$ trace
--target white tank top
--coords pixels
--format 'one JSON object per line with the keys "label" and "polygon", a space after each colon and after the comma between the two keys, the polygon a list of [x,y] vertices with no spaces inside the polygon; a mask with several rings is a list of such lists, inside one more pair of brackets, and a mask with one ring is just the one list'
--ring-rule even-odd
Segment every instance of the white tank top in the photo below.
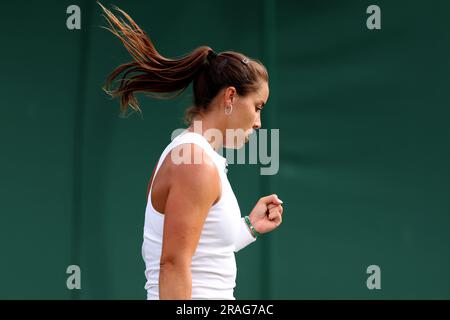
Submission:
{"label": "white tank top", "polygon": [[159,273],[163,234],[164,214],[157,212],[152,205],[151,196],[153,182],[159,169],[165,158],[173,148],[182,144],[193,143],[200,146],[215,163],[218,170],[221,182],[221,197],[218,202],[211,207],[207,215],[201,234],[197,248],[192,258],[191,268],[192,282],[192,299],[234,299],[234,290],[237,271],[234,253],[256,240],[251,234],[241,214],[237,200],[227,177],[227,162],[225,158],[218,154],[201,134],[185,130],[168,145],[160,156],[148,193],[143,238],[142,253],[146,268],[145,273],[147,281],[145,287],[147,291],[147,299],[159,299]]}

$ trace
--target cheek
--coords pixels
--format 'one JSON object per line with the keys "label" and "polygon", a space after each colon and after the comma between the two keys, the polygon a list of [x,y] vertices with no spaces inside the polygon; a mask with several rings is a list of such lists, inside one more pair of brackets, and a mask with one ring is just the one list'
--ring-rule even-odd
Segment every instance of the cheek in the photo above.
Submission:
{"label": "cheek", "polygon": [[246,124],[253,123],[255,119],[256,115],[255,110],[254,111],[255,107],[251,104],[246,106],[245,107],[245,114],[242,115],[242,118],[245,123]]}
{"label": "cheek", "polygon": [[247,128],[252,127],[254,122],[257,115],[256,116],[255,108],[252,103],[248,102],[235,106],[239,108],[236,111],[234,122],[237,127],[240,128],[249,129]]}
{"label": "cheek", "polygon": [[249,121],[251,126],[253,126],[254,123],[257,117],[258,116],[256,110],[255,112],[254,107],[252,107],[252,108],[248,114],[248,121]]}

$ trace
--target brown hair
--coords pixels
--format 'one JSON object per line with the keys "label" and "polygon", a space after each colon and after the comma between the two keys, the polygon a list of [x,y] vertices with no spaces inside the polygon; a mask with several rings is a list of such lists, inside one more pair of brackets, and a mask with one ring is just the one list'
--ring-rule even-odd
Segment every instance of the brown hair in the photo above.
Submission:
{"label": "brown hair", "polygon": [[[243,96],[256,89],[261,80],[268,81],[268,72],[261,62],[255,59],[251,59],[238,52],[228,51],[217,54],[209,46],[200,46],[188,54],[177,59],[169,59],[159,54],[149,37],[134,21],[127,13],[117,7],[114,8],[125,17],[128,23],[121,18],[119,19],[110,11],[98,2],[104,12],[110,28],[104,27],[118,37],[134,60],[121,65],[112,71],[107,78],[103,87],[106,93],[113,97],[120,97],[120,111],[124,116],[130,106],[134,111],[142,112],[134,93],[146,93],[155,98],[171,98],[179,95],[193,82],[193,106],[187,109],[185,115],[185,120],[190,123],[195,115],[207,110],[210,103],[222,88],[229,86],[234,86],[238,94]],[[111,89],[112,82],[123,73],[117,88]]]}

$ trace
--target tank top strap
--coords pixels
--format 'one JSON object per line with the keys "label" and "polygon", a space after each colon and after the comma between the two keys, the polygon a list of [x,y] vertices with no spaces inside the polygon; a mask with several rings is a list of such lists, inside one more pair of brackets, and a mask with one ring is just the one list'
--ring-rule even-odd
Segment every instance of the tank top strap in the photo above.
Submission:
{"label": "tank top strap", "polygon": [[226,159],[214,150],[210,144],[205,137],[198,133],[188,131],[184,131],[183,133],[176,137],[176,145],[187,143],[194,143],[201,146],[205,151],[212,159],[222,170],[228,165]]}
{"label": "tank top strap", "polygon": [[228,164],[225,158],[215,151],[205,137],[198,133],[185,130],[179,135],[175,137],[169,145],[165,148],[160,157],[152,179],[151,184],[149,190],[149,195],[151,194],[152,186],[155,179],[157,173],[165,158],[170,152],[171,150],[180,145],[185,144],[193,143],[199,145],[208,155],[214,162],[218,168],[220,173],[227,173],[227,168]]}

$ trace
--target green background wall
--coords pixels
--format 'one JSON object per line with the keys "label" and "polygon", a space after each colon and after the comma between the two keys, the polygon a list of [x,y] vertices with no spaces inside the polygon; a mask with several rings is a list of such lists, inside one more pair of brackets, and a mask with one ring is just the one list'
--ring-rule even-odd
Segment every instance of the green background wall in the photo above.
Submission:
{"label": "green background wall", "polygon": [[[219,51],[236,50],[261,60],[269,67],[271,96],[262,116],[263,128],[280,128],[280,169],[276,176],[260,176],[259,165],[230,165],[229,178],[245,215],[261,196],[276,192],[284,202],[284,224],[238,254],[237,299],[450,299],[450,134],[449,117],[450,49],[449,2],[443,1],[255,1],[116,1],[103,4],[115,4],[127,11],[150,36],[163,56],[178,56],[206,44]],[[181,128],[183,111],[191,102],[190,92],[175,100],[159,101],[141,97],[143,119],[135,114],[124,120],[118,116],[118,101],[111,100],[100,90],[106,75],[116,66],[129,60],[127,52],[115,37],[99,27],[106,24],[95,1],[13,1],[3,3],[1,64],[0,171],[0,299],[145,299],[145,281],[141,247],[147,186],[152,169],[175,128]],[[81,6],[82,30],[66,29],[66,8],[73,3]],[[366,29],[366,8],[373,3],[381,7],[382,30]],[[81,266],[81,290],[68,291],[66,267],[73,264]],[[367,266],[374,264],[381,267],[381,290],[367,290]]]}

